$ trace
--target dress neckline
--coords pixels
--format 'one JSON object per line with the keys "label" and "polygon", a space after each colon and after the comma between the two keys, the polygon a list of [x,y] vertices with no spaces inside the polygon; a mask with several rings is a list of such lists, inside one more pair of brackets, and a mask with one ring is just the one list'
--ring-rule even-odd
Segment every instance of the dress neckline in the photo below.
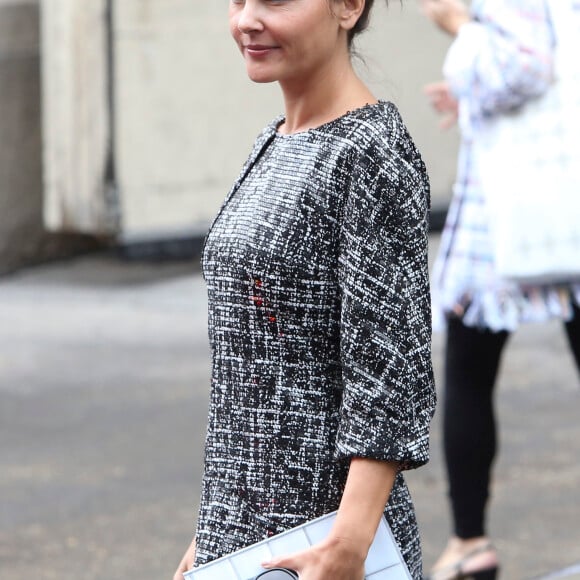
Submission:
{"label": "dress neckline", "polygon": [[288,134],[279,133],[279,129],[285,121],[285,116],[281,115],[274,120],[271,126],[275,137],[282,139],[293,139],[319,132],[327,130],[349,118],[354,117],[366,112],[383,107],[389,103],[381,99],[374,103],[367,103],[354,109],[346,111],[345,113],[331,120],[314,127],[299,132]]}

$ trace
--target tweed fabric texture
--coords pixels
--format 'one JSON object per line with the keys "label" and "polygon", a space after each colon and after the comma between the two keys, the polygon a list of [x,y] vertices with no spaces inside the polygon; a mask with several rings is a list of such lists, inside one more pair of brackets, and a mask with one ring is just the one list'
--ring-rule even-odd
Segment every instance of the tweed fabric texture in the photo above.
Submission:
{"label": "tweed fabric texture", "polygon": [[[208,288],[209,334],[213,360],[211,392],[203,485],[197,532],[197,566],[337,509],[353,456],[399,461],[405,470],[427,462],[429,426],[434,407],[427,257],[427,232],[429,189],[425,167],[394,105],[382,101],[351,112],[316,129],[289,136],[278,134],[279,118],[264,130],[208,234],[203,256],[203,269]],[[385,513],[414,578],[421,578],[421,553],[413,507],[403,477],[399,473]]]}

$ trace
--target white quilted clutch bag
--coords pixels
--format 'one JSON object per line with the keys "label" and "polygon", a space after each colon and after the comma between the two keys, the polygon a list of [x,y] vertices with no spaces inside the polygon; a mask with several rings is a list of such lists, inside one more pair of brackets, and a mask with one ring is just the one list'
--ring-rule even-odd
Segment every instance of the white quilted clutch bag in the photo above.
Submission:
{"label": "white quilted clutch bag", "polygon": [[[203,566],[195,568],[184,574],[185,580],[254,580],[263,570],[259,563],[275,557],[303,550],[325,539],[330,531],[336,516],[336,511],[327,515],[233,553]],[[412,580],[412,579],[386,520],[383,516],[365,563],[366,580]]]}

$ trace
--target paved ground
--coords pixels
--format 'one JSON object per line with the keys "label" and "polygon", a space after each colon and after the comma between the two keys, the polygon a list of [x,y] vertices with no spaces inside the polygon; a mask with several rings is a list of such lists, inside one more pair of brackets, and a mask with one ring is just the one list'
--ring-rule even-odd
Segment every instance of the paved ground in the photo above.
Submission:
{"label": "paved ground", "polygon": [[[123,264],[108,257],[92,257],[30,270],[0,281],[0,579],[76,580],[168,579],[193,531],[199,482],[209,372],[205,322],[205,293],[202,280],[192,264],[158,265]],[[504,579],[530,578],[580,563],[580,390],[560,326],[553,324],[521,330],[511,342],[504,366],[498,399],[502,428],[502,454],[497,470],[491,527],[504,560]],[[433,431],[433,461],[428,467],[409,475],[423,531],[426,565],[431,564],[446,540],[448,527],[437,422]],[[435,339],[435,363],[439,373],[441,356],[441,337]]]}

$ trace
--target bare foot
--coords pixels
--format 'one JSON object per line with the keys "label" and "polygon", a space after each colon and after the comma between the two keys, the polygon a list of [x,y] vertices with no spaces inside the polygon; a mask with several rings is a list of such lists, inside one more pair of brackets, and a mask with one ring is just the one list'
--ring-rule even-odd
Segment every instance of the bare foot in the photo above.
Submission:
{"label": "bare foot", "polygon": [[487,537],[483,536],[481,537],[466,539],[466,540],[455,537],[451,537],[445,549],[433,567],[430,576],[430,580],[452,580],[462,575],[493,568],[498,565],[498,559],[496,550]]}

